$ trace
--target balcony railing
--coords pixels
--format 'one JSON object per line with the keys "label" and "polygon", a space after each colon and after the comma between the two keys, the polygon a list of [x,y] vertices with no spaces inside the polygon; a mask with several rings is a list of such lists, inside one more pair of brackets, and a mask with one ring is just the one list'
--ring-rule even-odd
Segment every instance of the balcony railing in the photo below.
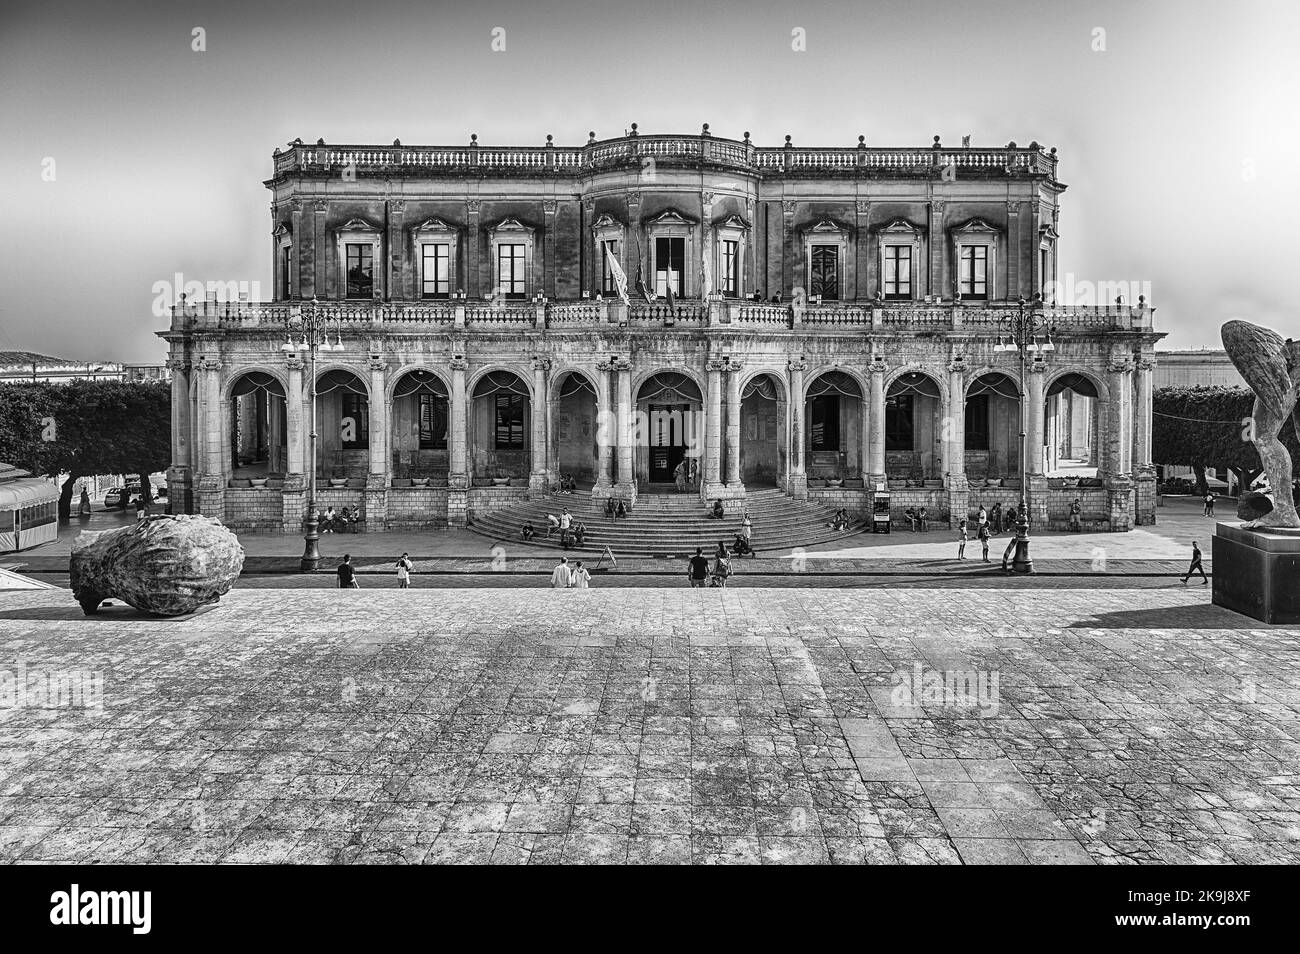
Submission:
{"label": "balcony railing", "polygon": [[[999,323],[1018,308],[1017,303],[896,302],[858,301],[813,303],[798,310],[791,305],[732,300],[677,300],[671,308],[663,298],[649,302],[634,300],[627,305],[615,299],[501,301],[331,301],[318,304],[324,314],[346,326],[386,326],[411,330],[467,328],[485,333],[531,329],[573,330],[606,326],[638,328],[707,328],[764,331],[799,330],[889,334],[912,333],[996,334]],[[301,311],[313,307],[305,302],[208,301],[180,303],[172,309],[172,330],[273,331],[281,333],[296,326]],[[1040,306],[1042,315],[1055,334],[1093,334],[1117,331],[1151,331],[1153,308],[1141,299],[1138,304]]]}
{"label": "balcony railing", "polygon": [[970,176],[1022,176],[1039,174],[1055,179],[1056,150],[1044,151],[1036,142],[1028,146],[946,148],[938,143],[922,147],[876,147],[861,142],[852,147],[756,146],[748,139],[737,141],[706,135],[632,135],[578,146],[484,146],[475,141],[462,146],[406,146],[294,144],[272,156],[276,176],[294,173],[331,174],[346,169],[390,175],[423,176],[464,173],[582,175],[601,168],[644,167],[649,161],[667,166],[716,167],[747,172],[762,177],[850,174],[872,176],[938,176],[946,166],[954,166]]}

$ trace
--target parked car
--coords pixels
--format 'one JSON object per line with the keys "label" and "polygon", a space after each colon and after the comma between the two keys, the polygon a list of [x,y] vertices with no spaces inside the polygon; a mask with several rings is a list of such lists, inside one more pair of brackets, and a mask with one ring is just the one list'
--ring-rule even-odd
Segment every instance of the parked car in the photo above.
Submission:
{"label": "parked car", "polygon": [[129,505],[132,494],[138,495],[140,488],[126,488],[114,487],[107,491],[104,498],[104,507],[107,509],[123,509]]}

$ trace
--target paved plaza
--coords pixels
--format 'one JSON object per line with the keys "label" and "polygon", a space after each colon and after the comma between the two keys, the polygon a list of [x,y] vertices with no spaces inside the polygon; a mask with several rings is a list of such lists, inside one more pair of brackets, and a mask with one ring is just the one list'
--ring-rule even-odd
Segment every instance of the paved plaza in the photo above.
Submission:
{"label": "paved plaza", "polygon": [[[0,595],[0,669],[25,672],[29,704],[0,710],[0,859],[33,862],[1032,863],[1295,862],[1300,860],[1300,682],[1296,675],[1300,628],[1266,627],[1210,604],[1206,587],[1182,590],[690,589],[354,591],[235,590],[211,610],[168,622],[117,609],[87,621],[66,590],[11,590]],[[43,707],[40,688],[102,674],[102,707]]]}

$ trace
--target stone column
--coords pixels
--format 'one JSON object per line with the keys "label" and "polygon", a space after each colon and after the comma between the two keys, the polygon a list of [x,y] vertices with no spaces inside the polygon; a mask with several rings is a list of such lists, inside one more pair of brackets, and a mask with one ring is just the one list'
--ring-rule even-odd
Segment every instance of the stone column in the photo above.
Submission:
{"label": "stone column", "polygon": [[191,403],[190,390],[191,366],[181,353],[168,359],[167,365],[171,372],[171,464],[167,471],[168,513],[181,514],[193,512],[193,478],[194,464],[191,440],[193,415],[196,410]]}
{"label": "stone column", "polygon": [[1043,464],[1045,397],[1045,381],[1046,365],[1040,360],[1035,360],[1027,367],[1026,406],[1027,475],[1025,475],[1031,524],[1046,528],[1049,522],[1049,490]]}
{"label": "stone column", "polygon": [[954,355],[948,366],[948,413],[943,422],[947,439],[943,444],[947,467],[947,487],[950,527],[955,529],[969,511],[969,485],[965,472],[965,427],[964,418],[966,395],[965,373],[967,369],[963,355]]}
{"label": "stone column", "polygon": [[1152,457],[1153,397],[1152,373],[1156,363],[1152,354],[1142,354],[1137,362],[1137,399],[1134,411],[1135,421],[1134,463],[1135,469],[1135,499],[1134,503],[1135,523],[1139,525],[1150,525],[1156,523],[1156,475]]}
{"label": "stone column", "polygon": [[291,355],[286,360],[288,383],[286,398],[286,415],[287,475],[304,475],[304,468],[306,435],[304,426],[303,379],[304,361],[296,355]]}
{"label": "stone column", "polygon": [[618,358],[614,363],[614,368],[617,374],[617,413],[618,419],[616,429],[618,437],[617,462],[618,466],[618,484],[620,493],[631,496],[636,478],[633,471],[635,431],[632,410],[631,382],[630,377],[630,361],[626,358]]}
{"label": "stone column", "polygon": [[721,468],[722,420],[722,384],[721,375],[726,363],[723,359],[714,357],[706,360],[705,454],[701,486],[701,495],[709,499],[720,496],[723,488]]}
{"label": "stone column", "polygon": [[468,521],[468,502],[469,474],[467,464],[467,405],[466,382],[467,361],[463,354],[454,354],[450,360],[451,386],[449,400],[449,462],[447,515],[448,525],[454,527],[465,527]]}
{"label": "stone column", "polygon": [[389,419],[386,390],[386,360],[381,352],[372,351],[369,356],[368,365],[370,373],[369,418],[369,453],[368,470],[365,491],[364,526],[367,531],[377,531],[386,529],[387,503],[387,490],[389,482],[390,458],[387,450],[389,442],[388,437]]}
{"label": "stone column", "polygon": [[531,471],[529,479],[529,495],[534,498],[545,496],[549,487],[549,397],[547,393],[547,373],[551,366],[550,358],[536,356],[532,361],[532,372]]}
{"label": "stone column", "polygon": [[204,515],[225,519],[224,504],[226,477],[224,459],[223,429],[221,416],[220,371],[223,363],[217,356],[205,356],[200,360],[201,432],[203,439],[200,462],[200,477],[195,510]]}
{"label": "stone column", "polygon": [[[595,376],[597,384],[597,428],[598,470],[596,487],[605,492],[613,483],[612,471],[615,443],[618,437],[617,424],[617,416],[612,405],[610,374],[612,369],[612,362],[599,362]],[[605,493],[600,496],[609,496]]]}
{"label": "stone column", "polygon": [[884,382],[887,368],[883,361],[877,360],[871,365],[870,388],[871,393],[870,402],[870,440],[868,460],[868,476],[871,482],[869,489],[874,490],[876,484],[884,483],[886,479],[885,448],[885,406],[886,394]]}
{"label": "stone column", "polygon": [[1131,402],[1127,396],[1131,387],[1131,356],[1118,350],[1112,355],[1108,370],[1109,403],[1107,409],[1107,485],[1110,523],[1113,531],[1130,529],[1132,525],[1132,496],[1134,484],[1130,470],[1130,420]]}
{"label": "stone column", "polygon": [[732,359],[727,366],[728,379],[727,384],[726,455],[727,460],[726,473],[726,483],[730,491],[737,492],[743,495],[744,489],[741,479],[740,464],[741,408],[740,373],[744,362],[740,359]]}
{"label": "stone column", "polygon": [[789,462],[789,481],[786,489],[789,494],[800,499],[807,499],[807,480],[804,455],[805,435],[805,424],[804,419],[805,409],[804,376],[807,366],[802,356],[788,360],[790,417],[788,458]]}

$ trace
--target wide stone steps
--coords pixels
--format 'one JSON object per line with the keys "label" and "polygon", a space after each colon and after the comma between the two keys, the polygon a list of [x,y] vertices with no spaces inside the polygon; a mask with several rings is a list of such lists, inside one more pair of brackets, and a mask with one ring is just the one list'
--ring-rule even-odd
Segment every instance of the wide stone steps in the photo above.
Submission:
{"label": "wide stone steps", "polygon": [[[520,529],[529,520],[538,532],[533,544],[560,549],[558,533],[545,540],[546,514],[558,514],[565,507],[587,527],[583,551],[599,550],[607,544],[616,555],[639,556],[689,552],[698,546],[711,552],[720,539],[730,545],[741,524],[740,515],[730,513],[720,521],[707,516],[705,506],[695,495],[643,495],[638,498],[635,510],[624,519],[612,520],[604,515],[603,506],[592,501],[589,493],[582,492],[521,503],[475,517],[470,529],[484,536],[503,543],[520,540]],[[827,527],[834,513],[822,507],[787,498],[776,489],[750,493],[747,504],[751,516],[753,545],[757,551],[784,550],[851,537],[861,530],[836,531]]]}

